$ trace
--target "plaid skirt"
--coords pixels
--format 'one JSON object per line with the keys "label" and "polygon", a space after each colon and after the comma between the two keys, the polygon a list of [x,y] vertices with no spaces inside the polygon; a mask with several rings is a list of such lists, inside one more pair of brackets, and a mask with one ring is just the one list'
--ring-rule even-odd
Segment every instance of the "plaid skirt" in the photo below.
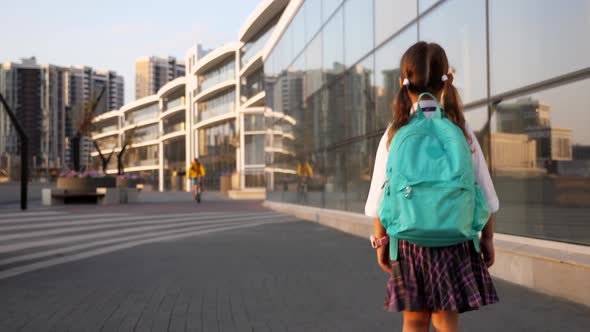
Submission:
{"label": "plaid skirt", "polygon": [[496,291],[486,266],[480,254],[476,252],[472,242],[470,241],[447,247],[422,247],[399,239],[399,247],[398,260],[392,262],[393,272],[387,284],[387,291],[384,306],[385,310],[394,312],[405,311],[453,311],[464,312],[476,309],[499,301]]}

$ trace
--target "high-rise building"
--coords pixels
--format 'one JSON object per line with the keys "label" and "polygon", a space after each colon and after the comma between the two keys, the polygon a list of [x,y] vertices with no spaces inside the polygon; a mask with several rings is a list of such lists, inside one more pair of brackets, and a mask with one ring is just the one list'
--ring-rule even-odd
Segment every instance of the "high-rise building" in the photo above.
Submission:
{"label": "high-rise building", "polygon": [[[41,166],[43,159],[43,149],[42,144],[44,132],[42,107],[43,107],[42,89],[43,85],[43,72],[41,67],[37,64],[36,59],[33,57],[29,59],[22,59],[21,63],[8,62],[3,64],[0,69],[0,91],[6,100],[28,137],[29,143],[29,163],[34,167]],[[1,104],[0,107],[0,149],[0,154],[8,154],[14,156],[20,152],[20,148],[17,133]]]}
{"label": "high-rise building", "polygon": [[185,67],[184,63],[178,62],[176,58],[170,56],[166,58],[151,56],[146,56],[136,60],[136,100],[154,94],[163,86],[168,82],[185,75]]}
{"label": "high-rise building", "polygon": [[[70,140],[76,133],[84,112],[84,105],[104,87],[105,93],[96,111],[97,115],[121,107],[123,103],[124,78],[113,71],[95,71],[89,67],[64,67],[46,64],[40,65],[35,58],[23,59],[21,63],[7,62],[0,67],[0,91],[6,99],[29,138],[30,166],[39,174],[47,174],[40,171],[56,170],[71,164],[70,147]],[[0,113],[0,155],[15,155],[19,153],[18,137],[5,111]],[[81,145],[83,164],[88,164],[92,145],[86,138]]]}

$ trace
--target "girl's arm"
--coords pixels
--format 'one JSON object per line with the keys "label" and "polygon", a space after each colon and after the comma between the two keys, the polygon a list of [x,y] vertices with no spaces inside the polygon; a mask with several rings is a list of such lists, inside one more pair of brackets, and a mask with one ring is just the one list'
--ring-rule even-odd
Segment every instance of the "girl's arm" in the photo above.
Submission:
{"label": "girl's arm", "polygon": [[388,154],[387,147],[387,130],[386,130],[379,143],[375,158],[374,168],[371,180],[370,188],[365,207],[365,215],[375,218],[378,218],[378,209],[383,193],[383,185],[386,180],[386,166]]}
{"label": "girl's arm", "polygon": [[482,239],[493,239],[494,231],[494,214],[492,213],[485,227],[483,228],[482,233]]}

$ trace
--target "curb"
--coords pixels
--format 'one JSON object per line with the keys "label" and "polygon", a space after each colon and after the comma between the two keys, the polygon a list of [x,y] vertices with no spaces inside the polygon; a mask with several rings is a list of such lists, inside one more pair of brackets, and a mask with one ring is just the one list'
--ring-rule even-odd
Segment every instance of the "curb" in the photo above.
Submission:
{"label": "curb", "polygon": [[[502,234],[497,234],[494,241],[496,251],[495,264],[490,270],[491,276],[549,295],[558,297],[590,307],[590,247],[561,244],[557,242],[533,239]],[[293,215],[301,219],[318,223],[325,226],[367,239],[373,232],[373,219],[362,214],[269,201],[264,201],[262,205],[267,208],[279,212]]]}

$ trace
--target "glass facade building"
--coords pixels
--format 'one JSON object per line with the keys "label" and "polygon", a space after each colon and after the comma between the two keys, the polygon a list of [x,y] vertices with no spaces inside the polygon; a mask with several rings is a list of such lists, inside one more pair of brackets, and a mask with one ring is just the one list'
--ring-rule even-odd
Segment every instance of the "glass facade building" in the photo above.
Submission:
{"label": "glass facade building", "polygon": [[[264,88],[266,92],[265,133],[265,165],[267,200],[362,213],[369,188],[377,145],[391,118],[392,101],[399,88],[399,61],[406,49],[419,40],[438,43],[446,50],[455,78],[454,83],[461,95],[468,124],[475,132],[487,158],[501,203],[496,230],[501,233],[590,245],[590,103],[590,44],[579,39],[590,31],[590,1],[572,1],[567,4],[546,0],[509,1],[505,0],[305,0],[291,17],[282,17],[280,21],[287,20],[264,63]],[[257,160],[262,156],[252,153],[249,157]]]}

